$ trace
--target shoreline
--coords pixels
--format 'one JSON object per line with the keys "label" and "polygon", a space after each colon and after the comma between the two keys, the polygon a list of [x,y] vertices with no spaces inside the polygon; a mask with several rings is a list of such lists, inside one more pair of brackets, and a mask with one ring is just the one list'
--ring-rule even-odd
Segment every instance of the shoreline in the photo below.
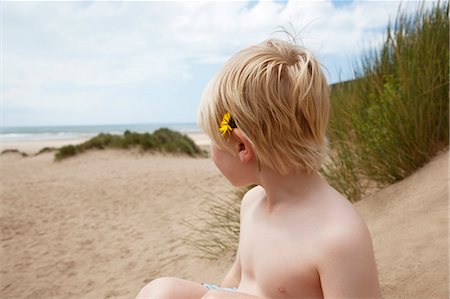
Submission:
{"label": "shoreline", "polygon": [[[17,150],[21,152],[25,153],[29,155],[33,155],[37,153],[42,149],[47,147],[52,148],[57,148],[68,145],[76,145],[84,142],[96,136],[97,135],[92,136],[80,137],[75,138],[65,139],[39,140],[29,140],[7,141],[0,141],[0,152],[7,150]],[[193,140],[199,147],[203,149],[208,148],[210,141],[207,135],[203,133],[196,133],[187,133],[185,134]]]}

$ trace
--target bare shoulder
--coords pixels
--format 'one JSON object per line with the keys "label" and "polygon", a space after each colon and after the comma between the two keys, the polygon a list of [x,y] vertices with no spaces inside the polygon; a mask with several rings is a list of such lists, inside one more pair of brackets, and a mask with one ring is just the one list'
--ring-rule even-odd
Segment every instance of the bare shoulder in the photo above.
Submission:
{"label": "bare shoulder", "polygon": [[338,230],[342,234],[347,234],[356,235],[361,234],[365,235],[369,233],[367,226],[363,218],[359,213],[351,202],[343,196],[336,191],[337,195],[336,196],[337,207],[333,214],[334,214],[333,220],[341,224],[342,225],[334,225],[334,229]]}
{"label": "bare shoulder", "polygon": [[341,196],[336,195],[335,200],[323,221],[318,239],[317,264],[319,274],[321,278],[322,287],[325,297],[347,298],[352,297],[372,297],[376,298],[380,296],[378,277],[371,236],[366,224],[363,219],[350,202]]}
{"label": "bare shoulder", "polygon": [[260,186],[256,186],[247,191],[243,197],[241,204],[241,209],[240,213],[241,217],[247,213],[249,209],[256,204],[262,199],[264,198],[265,194],[265,193],[264,189]]}
{"label": "bare shoulder", "polygon": [[329,210],[326,217],[323,218],[323,223],[320,235],[321,242],[323,242],[321,248],[348,247],[356,245],[371,245],[371,239],[369,231],[365,222],[362,217],[348,200],[335,191],[336,192],[330,192],[329,198],[333,203],[329,205]]}

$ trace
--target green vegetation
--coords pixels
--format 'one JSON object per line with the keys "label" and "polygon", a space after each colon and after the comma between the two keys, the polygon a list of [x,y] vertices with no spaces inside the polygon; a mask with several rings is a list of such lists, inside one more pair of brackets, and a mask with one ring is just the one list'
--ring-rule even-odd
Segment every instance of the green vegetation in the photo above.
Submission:
{"label": "green vegetation", "polygon": [[439,151],[448,146],[449,124],[449,112],[448,101],[449,79],[448,67],[449,55],[449,3],[437,3],[430,9],[421,8],[412,16],[399,11],[393,26],[388,25],[386,41],[381,49],[366,54],[355,68],[355,81],[333,86],[331,95],[332,109],[330,121],[329,135],[331,152],[330,159],[323,168],[322,172],[333,186],[353,201],[361,199],[367,189],[369,182],[381,187],[403,179],[425,164]]}
{"label": "green vegetation", "polygon": [[101,134],[79,145],[70,145],[64,146],[58,149],[55,155],[55,160],[61,160],[75,155],[91,149],[100,149],[100,150],[108,148],[121,149],[126,149],[134,147],[138,147],[144,151],[155,151],[169,153],[177,153],[186,154],[190,156],[194,156],[205,155],[203,151],[197,146],[191,138],[178,132],[176,132],[166,128],[161,128],[151,134],[149,133],[137,133],[126,130],[123,135]]}
{"label": "green vegetation", "polygon": [[28,157],[28,154],[24,152],[22,152],[16,149],[6,149],[4,150],[0,153],[1,155],[11,153],[18,154],[22,156],[23,157]]}
{"label": "green vegetation", "polygon": [[35,156],[45,153],[53,152],[58,150],[57,148],[53,147],[45,147],[43,148],[38,152],[35,154]]}
{"label": "green vegetation", "polygon": [[239,242],[240,218],[240,205],[242,197],[248,189],[240,189],[230,196],[226,197],[222,197],[211,193],[207,193],[209,202],[212,202],[211,207],[208,203],[208,209],[201,211],[203,215],[199,215],[194,219],[184,220],[184,225],[188,228],[188,233],[183,236],[185,243],[194,249],[198,257],[214,260],[220,257],[229,256],[234,257]]}
{"label": "green vegetation", "polygon": [[[9,153],[14,153],[19,154],[23,157],[29,157],[29,154],[22,152],[17,149],[4,149],[0,154],[1,155]],[[44,153],[56,151],[58,149],[51,147],[46,147],[42,149],[37,153],[31,156],[37,156]]]}

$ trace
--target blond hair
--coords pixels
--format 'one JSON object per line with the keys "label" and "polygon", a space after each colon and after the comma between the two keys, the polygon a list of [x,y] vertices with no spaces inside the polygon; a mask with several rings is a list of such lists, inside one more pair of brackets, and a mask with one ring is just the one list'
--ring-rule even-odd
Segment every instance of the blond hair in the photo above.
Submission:
{"label": "blond hair", "polygon": [[326,131],[329,114],[328,84],[319,63],[309,51],[302,47],[277,39],[270,39],[258,45],[247,48],[235,54],[209,83],[203,94],[198,116],[198,124],[219,148],[230,149],[227,138],[220,134],[219,126],[225,113],[230,112],[231,116],[242,133],[250,142],[260,163],[284,174],[298,170],[311,171],[319,169],[326,155],[327,149]]}

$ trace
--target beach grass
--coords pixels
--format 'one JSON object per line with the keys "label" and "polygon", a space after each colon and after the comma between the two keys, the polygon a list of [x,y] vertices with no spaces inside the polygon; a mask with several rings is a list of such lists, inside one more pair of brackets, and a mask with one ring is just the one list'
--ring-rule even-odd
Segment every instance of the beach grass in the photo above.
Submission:
{"label": "beach grass", "polygon": [[20,156],[24,157],[28,157],[28,154],[24,152],[22,152],[17,149],[7,149],[3,150],[0,154],[2,155],[5,154],[10,154],[10,153],[22,155]]}
{"label": "beach grass", "polygon": [[354,65],[355,81],[337,84],[331,88],[331,112],[329,132],[330,148],[330,158],[321,171],[333,186],[352,201],[360,200],[367,190],[367,182],[374,183],[379,188],[404,179],[426,163],[441,150],[448,147],[449,121],[448,95],[449,81],[448,64],[449,58],[449,2],[437,2],[430,9],[425,9],[423,3],[414,14],[409,15],[399,10],[394,22],[387,27],[386,40],[380,49],[365,53],[359,62]]}
{"label": "beach grass", "polygon": [[55,160],[59,161],[66,158],[71,157],[88,150],[95,149],[101,150],[109,148],[116,149],[120,149],[139,148],[143,151],[151,151],[167,153],[185,154],[193,157],[196,156],[206,156],[205,152],[200,149],[191,138],[178,132],[165,128],[161,128],[152,133],[140,133],[125,131],[123,135],[115,135],[102,133],[79,145],[70,145],[64,146],[58,149],[55,155]]}
{"label": "beach grass", "polygon": [[183,238],[184,242],[193,249],[194,253],[193,255],[199,258],[204,258],[212,260],[216,260],[221,257],[228,256],[235,257],[237,247],[238,247],[240,227],[240,205],[243,195],[247,192],[249,188],[236,189],[233,194],[220,196],[215,194],[204,191],[211,203],[206,210],[202,210],[199,215],[195,215],[194,219],[184,219],[183,223],[189,232]]}
{"label": "beach grass", "polygon": [[37,156],[41,154],[47,153],[54,152],[58,150],[58,148],[54,147],[45,147],[43,148],[36,153],[35,156]]}

